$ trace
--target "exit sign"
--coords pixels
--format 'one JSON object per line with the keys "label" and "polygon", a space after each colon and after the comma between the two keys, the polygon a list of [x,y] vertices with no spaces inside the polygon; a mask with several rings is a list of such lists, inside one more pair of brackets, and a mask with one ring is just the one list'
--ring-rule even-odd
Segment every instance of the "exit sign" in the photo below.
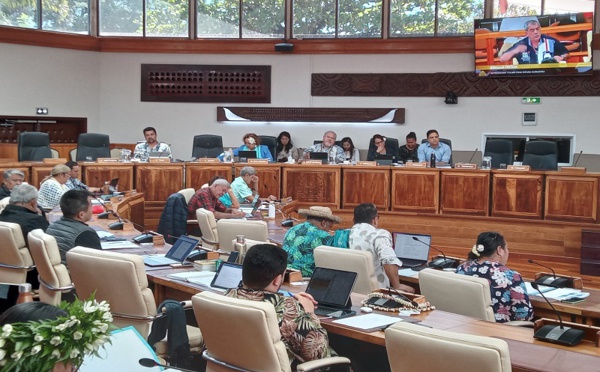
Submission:
{"label": "exit sign", "polygon": [[522,103],[525,104],[540,104],[541,102],[541,98],[539,97],[523,97],[522,99]]}

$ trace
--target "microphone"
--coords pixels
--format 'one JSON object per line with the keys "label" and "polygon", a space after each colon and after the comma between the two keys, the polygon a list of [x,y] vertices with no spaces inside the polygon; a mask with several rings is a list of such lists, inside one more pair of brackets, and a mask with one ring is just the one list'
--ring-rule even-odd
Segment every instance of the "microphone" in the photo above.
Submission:
{"label": "microphone", "polygon": [[472,163],[471,162],[475,155],[478,150],[478,148],[476,148],[472,154],[468,162],[468,163]]}
{"label": "microphone", "polygon": [[118,218],[117,214],[112,210],[107,208],[103,200],[100,199],[91,193],[90,194],[94,199],[98,201],[105,211],[105,212],[98,214],[97,217],[99,219],[108,219],[109,216],[112,215]]}
{"label": "microphone", "polygon": [[533,337],[539,340],[570,346],[574,346],[580,343],[583,337],[585,332],[582,330],[564,326],[560,313],[554,307],[539,288],[538,283],[532,282],[531,285],[534,289],[538,290],[540,294],[556,314],[559,320],[560,326],[549,324],[543,326],[535,332]]}
{"label": "microphone", "polygon": [[187,372],[195,372],[188,369],[178,367],[170,365],[161,364],[152,359],[148,358],[143,358],[139,359],[138,363],[142,366],[150,368],[155,367],[160,367],[177,370]]}
{"label": "microphone", "polygon": [[557,277],[555,271],[550,267],[537,262],[529,258],[528,262],[548,269],[552,272],[553,276],[547,275],[542,276],[534,281],[536,284],[555,287],[560,288],[567,287],[571,287],[569,278],[561,277]]}
{"label": "microphone", "polygon": [[438,258],[433,260],[429,262],[429,266],[436,269],[450,268],[456,266],[457,263],[456,260],[450,259],[447,258],[443,251],[437,248],[436,248],[414,236],[413,235],[412,239],[421,243],[422,244],[427,246],[428,248],[432,248],[440,253],[443,257],[442,259]]}
{"label": "microphone", "polygon": [[583,151],[582,149],[579,153],[579,154],[574,165],[572,166],[575,167],[576,167],[581,156],[583,152]]}

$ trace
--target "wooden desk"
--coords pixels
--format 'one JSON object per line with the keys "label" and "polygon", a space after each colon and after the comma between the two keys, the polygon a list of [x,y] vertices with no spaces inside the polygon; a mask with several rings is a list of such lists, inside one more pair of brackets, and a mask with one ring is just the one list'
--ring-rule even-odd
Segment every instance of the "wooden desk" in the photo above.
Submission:
{"label": "wooden desk", "polygon": [[401,211],[427,213],[437,214],[439,210],[440,180],[440,170],[436,168],[395,168],[391,170],[392,184],[392,188],[391,211]]}
{"label": "wooden desk", "polygon": [[391,176],[391,166],[379,166],[375,167],[367,166],[356,166],[344,165],[342,168],[342,186],[341,195],[342,199],[341,204],[341,208],[353,208],[362,203],[373,203],[379,209],[388,210],[390,206]]}
{"label": "wooden desk", "polygon": [[134,178],[133,180],[134,168],[133,163],[125,163],[119,162],[111,163],[81,162],[82,172],[82,180],[87,186],[100,188],[104,186],[105,182],[110,181],[115,178],[119,178],[119,190],[130,190],[134,189]]}
{"label": "wooden desk", "polygon": [[544,182],[544,172],[525,172],[502,170],[494,170],[492,173],[492,206],[491,215],[495,217],[510,217],[542,219],[542,194]]}
{"label": "wooden desk", "polygon": [[544,219],[549,220],[565,220],[598,223],[598,206],[599,200],[598,195],[600,175],[596,174],[570,175],[559,172],[554,172],[546,175],[545,184],[544,215]]}
{"label": "wooden desk", "polygon": [[54,168],[55,164],[47,164],[40,162],[31,162],[31,184],[39,190],[40,186],[42,180],[51,174],[52,169]]}
{"label": "wooden desk", "polygon": [[218,175],[223,177],[230,182],[232,181],[232,164],[222,163],[210,163],[188,162],[185,165],[185,188],[190,188],[199,189],[203,184],[207,183],[213,177]]}
{"label": "wooden desk", "polygon": [[460,214],[485,216],[489,215],[490,183],[491,175],[490,171],[486,170],[456,169],[450,170],[444,169],[441,173],[441,193],[440,214]]}
{"label": "wooden desk", "polygon": [[311,206],[316,205],[329,207],[333,209],[339,208],[341,197],[341,166],[337,165],[316,165],[288,164],[283,167],[282,184],[282,196],[287,197],[292,197],[293,200],[297,200],[302,206]]}
{"label": "wooden desk", "polygon": [[281,182],[281,163],[258,164],[252,164],[236,163],[234,166],[234,176],[239,177],[242,168],[246,166],[252,166],[256,171],[259,178],[258,193],[263,198],[273,195],[279,199],[281,196],[280,180]]}
{"label": "wooden desk", "polygon": [[119,217],[129,220],[136,225],[137,225],[136,229],[140,226],[144,226],[145,220],[144,221],[145,212],[145,201],[143,193],[134,193],[136,194],[129,195],[122,198],[120,202],[116,203],[113,207]]}

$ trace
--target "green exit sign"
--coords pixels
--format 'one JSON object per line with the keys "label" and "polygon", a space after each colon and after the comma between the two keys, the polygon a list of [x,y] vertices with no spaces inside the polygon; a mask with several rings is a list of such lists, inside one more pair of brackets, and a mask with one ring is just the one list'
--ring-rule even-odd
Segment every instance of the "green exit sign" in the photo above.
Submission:
{"label": "green exit sign", "polygon": [[541,98],[539,97],[523,97],[522,99],[522,103],[525,104],[540,104],[541,102]]}

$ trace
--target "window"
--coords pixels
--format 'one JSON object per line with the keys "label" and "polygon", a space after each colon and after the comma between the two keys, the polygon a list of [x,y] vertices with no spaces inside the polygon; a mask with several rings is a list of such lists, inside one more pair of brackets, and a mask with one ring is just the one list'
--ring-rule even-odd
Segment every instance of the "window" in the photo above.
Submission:
{"label": "window", "polygon": [[493,5],[493,17],[511,17],[532,15],[549,14],[588,12],[594,12],[595,0],[507,0],[494,0]]}
{"label": "window", "polygon": [[[100,20],[99,35],[104,36],[137,36],[160,37],[188,37],[189,13],[189,4],[187,0],[100,0]],[[145,23],[143,21],[145,15]]]}
{"label": "window", "polygon": [[89,0],[26,0],[18,1],[0,0],[0,25],[73,33],[85,34],[89,34]]}

